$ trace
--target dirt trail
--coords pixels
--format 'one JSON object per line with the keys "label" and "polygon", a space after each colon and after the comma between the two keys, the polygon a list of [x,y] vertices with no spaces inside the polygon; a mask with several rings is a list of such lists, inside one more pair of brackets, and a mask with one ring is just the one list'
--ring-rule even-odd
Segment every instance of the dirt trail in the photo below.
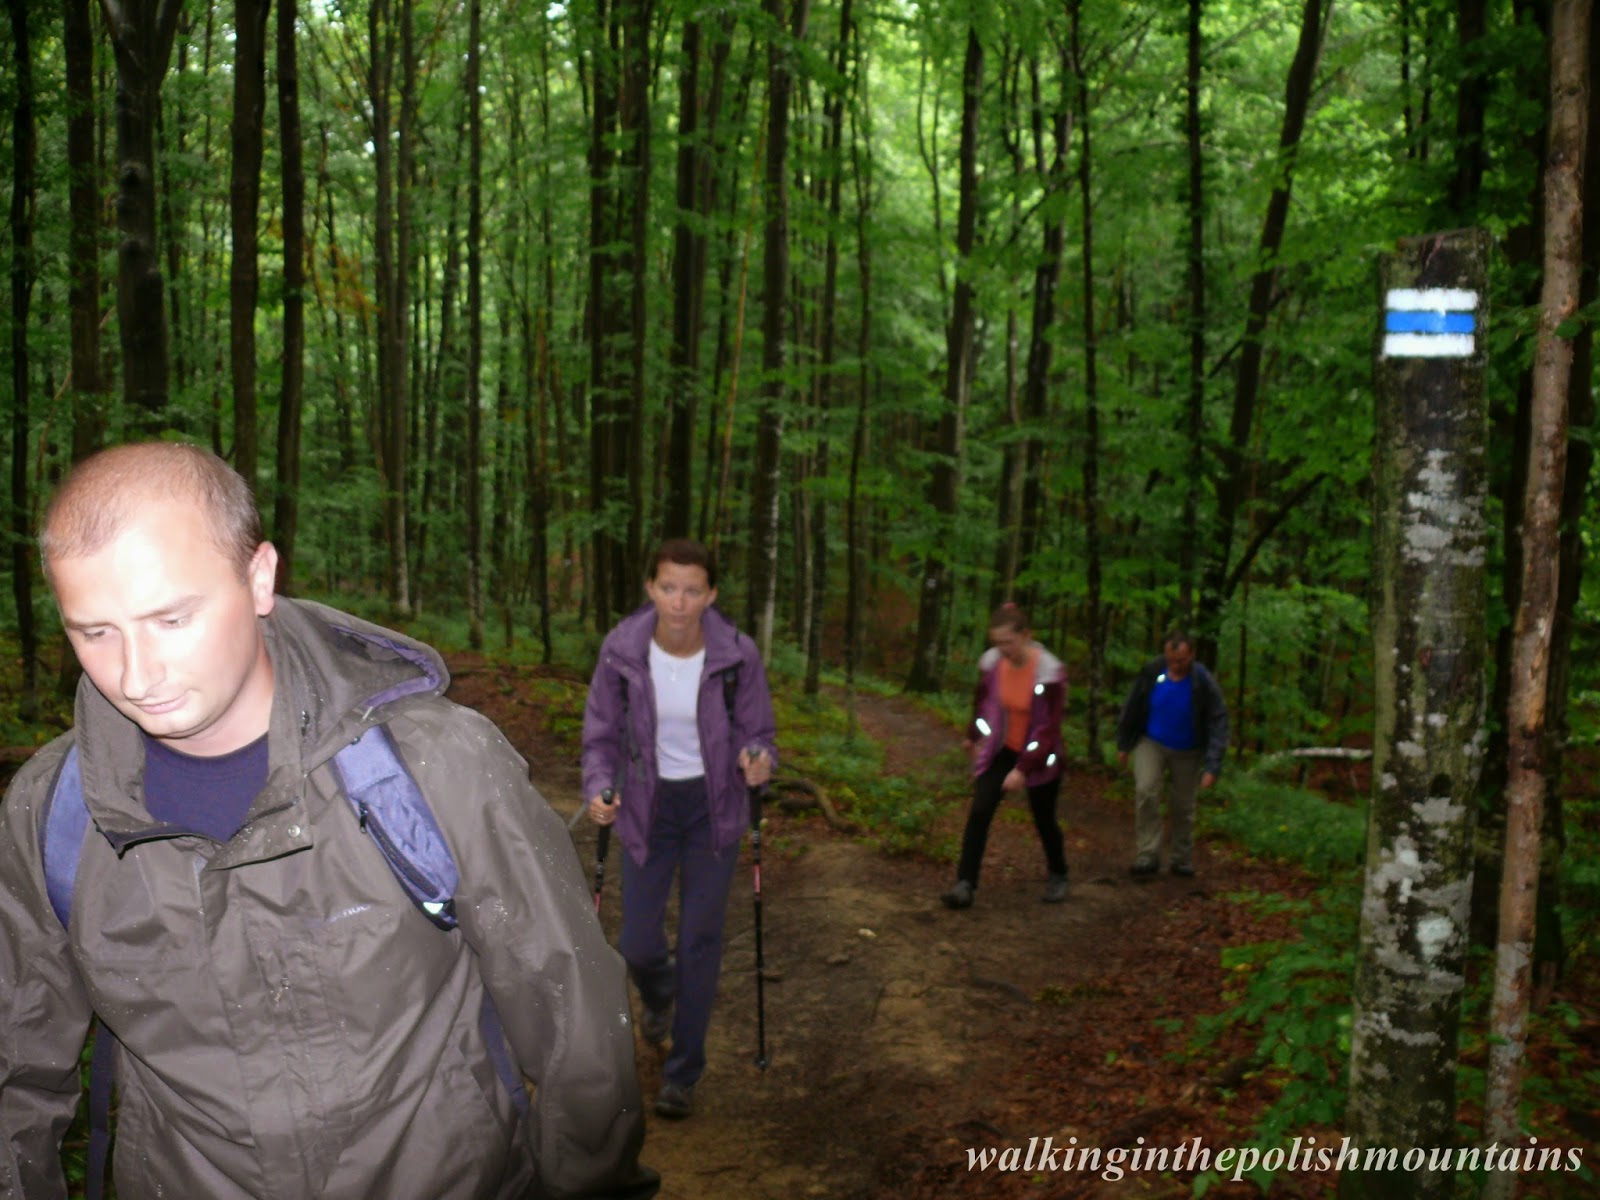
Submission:
{"label": "dirt trail", "polygon": [[[968,1173],[965,1148],[1071,1131],[1041,1106],[1029,1067],[1128,1003],[1128,980],[1151,970],[1151,950],[1164,945],[1155,970],[1182,974],[1187,955],[1215,962],[1216,944],[1186,934],[1179,945],[1128,934],[1166,913],[1205,903],[1221,880],[1203,849],[1198,860],[1204,884],[1164,877],[1146,886],[1128,878],[1132,818],[1102,778],[1069,776],[1063,789],[1072,894],[1062,906],[1039,903],[1045,866],[1023,804],[1007,802],[995,824],[977,905],[965,912],[949,913],[936,902],[951,868],[927,861],[892,857],[828,828],[816,813],[770,812],[763,844],[765,1007],[769,1069],[758,1071],[752,892],[748,843],[730,902],[722,987],[693,1118],[677,1123],[651,1117],[644,1159],[662,1172],[664,1200],[781,1200],[809,1196],[843,1200],[916,1195],[992,1195],[996,1179]],[[534,778],[556,809],[570,815],[579,802],[575,754],[550,754],[551,740],[499,667],[462,677],[451,694],[495,717],[530,760]],[[884,746],[891,774],[948,755],[958,734],[901,697],[861,697],[863,730]],[[1071,1086],[1109,1116],[1121,1110],[1095,1093],[1141,1086],[1132,1074],[1092,1087],[1075,1078]],[[660,1052],[640,1042],[638,1063],[647,1100],[660,1084]],[[612,883],[601,915],[615,942],[620,901]],[[593,830],[584,822],[575,834],[586,869],[593,865]],[[1153,1183],[1117,1189],[1118,1197],[1182,1194]],[[1152,1065],[1156,1054],[1135,1042],[1133,1065]],[[1048,1195],[1097,1195],[1093,1181]],[[958,829],[965,806],[955,803],[945,820]]]}

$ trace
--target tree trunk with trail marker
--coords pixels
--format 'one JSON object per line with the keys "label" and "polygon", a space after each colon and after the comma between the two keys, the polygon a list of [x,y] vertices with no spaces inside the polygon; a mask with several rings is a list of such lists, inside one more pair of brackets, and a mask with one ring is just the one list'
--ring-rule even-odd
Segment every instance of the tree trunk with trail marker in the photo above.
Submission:
{"label": "tree trunk with trail marker", "polygon": [[[1489,240],[1482,231],[1461,231],[1406,241],[1379,266],[1385,316],[1375,373],[1377,410],[1372,618],[1374,634],[1375,724],[1372,794],[1354,1005],[1346,1131],[1360,1148],[1448,1147],[1455,1141],[1455,1079],[1472,875],[1475,795],[1484,747],[1487,431],[1482,310]],[[1417,1170],[1342,1170],[1339,1193],[1346,1200],[1451,1196],[1454,1173],[1423,1165]]]}

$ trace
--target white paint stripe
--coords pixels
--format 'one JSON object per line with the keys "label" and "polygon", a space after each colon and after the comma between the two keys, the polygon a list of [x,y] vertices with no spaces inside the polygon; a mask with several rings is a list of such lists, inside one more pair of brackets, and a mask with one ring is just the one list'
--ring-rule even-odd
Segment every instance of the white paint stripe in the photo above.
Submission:
{"label": "white paint stripe", "polygon": [[1395,289],[1386,292],[1386,307],[1391,310],[1404,311],[1475,311],[1479,301],[1478,292],[1464,289]]}
{"label": "white paint stripe", "polygon": [[1383,357],[1469,357],[1474,351],[1474,336],[1462,334],[1436,335],[1414,334],[1389,334],[1384,337]]}

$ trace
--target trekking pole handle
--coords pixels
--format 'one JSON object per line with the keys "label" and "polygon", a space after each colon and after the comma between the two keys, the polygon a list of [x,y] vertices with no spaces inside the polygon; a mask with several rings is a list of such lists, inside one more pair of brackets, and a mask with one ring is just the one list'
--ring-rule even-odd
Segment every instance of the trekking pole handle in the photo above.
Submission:
{"label": "trekking pole handle", "polygon": [[[608,824],[600,827],[597,837],[597,849],[593,895],[596,913],[599,914],[603,889],[605,863],[609,847],[612,826]],[[615,789],[607,787],[601,791],[602,802],[610,806]]]}

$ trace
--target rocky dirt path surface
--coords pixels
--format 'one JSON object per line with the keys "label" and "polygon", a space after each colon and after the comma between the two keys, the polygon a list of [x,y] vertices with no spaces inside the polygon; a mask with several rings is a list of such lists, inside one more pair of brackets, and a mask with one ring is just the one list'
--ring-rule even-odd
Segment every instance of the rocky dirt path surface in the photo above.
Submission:
{"label": "rocky dirt path surface", "polygon": [[[663,1200],[767,1200],[1008,1195],[1025,1180],[968,1170],[967,1149],[1026,1144],[1031,1136],[1109,1145],[1106,1137],[1166,1139],[1205,1132],[1194,1073],[1165,1057],[1176,1044],[1157,1022],[1219,1005],[1218,947],[1233,933],[1221,894],[1242,885],[1252,868],[1201,849],[1198,880],[1129,878],[1132,829],[1126,789],[1100,774],[1071,774],[1063,789],[1072,890],[1065,905],[1040,903],[1045,866],[1023,802],[1009,799],[996,820],[977,902],[971,910],[950,913],[936,901],[953,868],[923,859],[887,856],[868,842],[831,830],[818,814],[770,811],[762,846],[767,1070],[758,1070],[753,896],[748,843],[730,901],[722,986],[693,1117],[676,1123],[650,1116],[644,1159],[663,1173]],[[551,715],[514,669],[464,663],[451,695],[490,714],[529,760],[534,780],[557,810],[570,815],[581,801],[572,713]],[[904,697],[861,697],[862,730],[885,748],[887,773],[923,771],[933,759],[954,761],[946,832],[957,837],[965,809],[957,731]],[[1114,1187],[1094,1175],[1063,1174],[1016,1193],[1037,1196],[1178,1196],[1190,1190],[1169,1176],[1125,1177]],[[637,1059],[647,1100],[660,1085],[660,1051],[641,1042]],[[620,914],[614,862],[602,915],[614,943]],[[573,834],[586,872],[593,872],[594,830],[584,821]]]}

